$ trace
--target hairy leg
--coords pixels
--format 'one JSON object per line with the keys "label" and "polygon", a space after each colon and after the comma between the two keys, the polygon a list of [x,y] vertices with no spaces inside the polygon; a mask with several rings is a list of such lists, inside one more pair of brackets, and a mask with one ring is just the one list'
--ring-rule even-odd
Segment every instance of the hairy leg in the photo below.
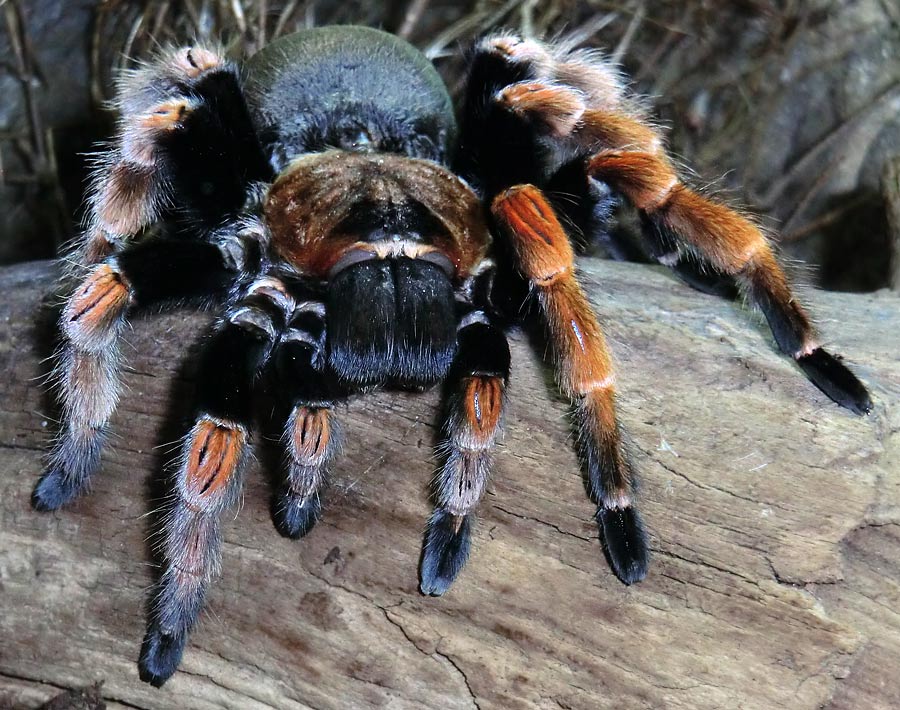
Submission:
{"label": "hairy leg", "polygon": [[119,339],[129,309],[185,300],[221,297],[238,279],[245,262],[248,246],[240,237],[235,236],[216,243],[155,240],[132,246],[94,266],[68,299],[62,313],[60,323],[63,339],[56,366],[62,414],[62,422],[50,456],[47,471],[32,494],[34,507],[41,510],[55,509],[69,501],[88,486],[91,477],[99,467],[101,450],[106,436],[108,422],[118,402],[120,362]]}
{"label": "hairy leg", "polygon": [[274,357],[278,392],[290,411],[282,437],[286,454],[284,483],[276,493],[273,502],[273,518],[280,533],[286,537],[298,538],[308,533],[321,515],[321,493],[327,481],[327,469],[340,447],[340,431],[333,409],[336,401],[344,397],[332,373],[326,366],[325,338],[326,328],[324,303],[304,299],[295,305]]}
{"label": "hairy leg", "polygon": [[249,429],[252,418],[252,397],[256,380],[268,360],[284,321],[283,306],[285,289],[278,280],[264,277],[254,282],[239,301],[232,306],[206,346],[198,373],[195,423],[184,442],[173,488],[173,498],[163,521],[161,547],[163,570],[152,605],[148,629],[142,648],[139,666],[141,679],[159,687],[177,670],[190,630],[197,621],[209,583],[218,574],[221,542],[220,523],[223,513],[233,505],[239,495],[242,474],[249,457]]}
{"label": "hairy leg", "polygon": [[627,584],[639,581],[646,576],[649,557],[645,533],[634,503],[634,473],[623,443],[615,411],[614,378],[611,359],[598,323],[574,274],[574,256],[567,236],[542,192],[532,185],[519,185],[502,192],[495,198],[492,207],[495,216],[512,242],[520,271],[535,287],[553,351],[560,388],[573,402],[579,452],[587,473],[589,495],[597,505],[597,519],[611,564],[618,577]]}
{"label": "hairy leg", "polygon": [[187,221],[193,229],[213,226],[234,215],[245,202],[247,187],[253,181],[268,179],[270,171],[252,125],[242,93],[236,66],[224,59],[220,52],[204,47],[184,47],[165,51],[153,61],[120,77],[115,103],[119,116],[117,136],[108,147],[94,156],[95,166],[89,190],[87,228],[74,261],[93,265],[123,247],[144,229],[170,214]]}
{"label": "hairy leg", "polygon": [[668,161],[657,154],[633,151],[601,151],[590,160],[588,170],[623,194],[654,223],[659,231],[698,253],[721,272],[735,277],[750,299],[760,307],[782,352],[792,356],[810,380],[835,402],[859,414],[869,413],[873,404],[865,387],[847,367],[821,347],[809,317],[795,295],[767,240],[758,227],[741,214],[697,193],[681,183]]}
{"label": "hairy leg", "polygon": [[434,480],[433,495],[436,505],[426,529],[421,566],[421,590],[423,594],[440,595],[446,591],[464,565],[469,554],[473,512],[482,496],[492,468],[492,449],[499,433],[510,364],[509,348],[503,331],[491,323],[482,311],[474,311],[462,323],[457,334],[458,348],[450,376],[450,393],[444,440],[439,448],[442,461],[441,469]]}
{"label": "hairy leg", "polygon": [[[492,174],[486,181],[490,186],[503,177],[503,168],[512,168],[509,184],[532,183],[540,187],[552,187],[551,176],[576,157],[585,159],[586,178],[600,181],[629,200],[642,212],[657,258],[673,266],[686,280],[702,289],[731,295],[733,279],[763,312],[782,351],[794,358],[812,382],[833,400],[857,413],[867,413],[873,404],[864,386],[840,361],[821,348],[809,318],[794,293],[766,238],[758,227],[740,213],[694,191],[681,182],[657,128],[648,119],[639,102],[627,95],[613,68],[596,56],[563,52],[537,42],[507,36],[487,39],[473,63],[469,100],[476,102],[479,132],[491,136],[493,143],[480,143],[480,152],[495,159],[481,162]],[[513,158],[503,162],[519,144],[531,147],[534,162],[524,171]],[[687,253],[699,261],[699,270],[685,258]],[[584,189],[575,196],[588,200]]]}
{"label": "hairy leg", "polygon": [[[85,486],[98,466],[107,424],[118,400],[120,359],[118,340],[129,307],[223,295],[255,258],[247,251],[244,236],[260,239],[262,225],[242,225],[234,218],[246,201],[251,182],[268,176],[268,167],[249,119],[236,68],[211,49],[197,47],[168,50],[145,66],[123,76],[115,99],[120,116],[117,138],[95,158],[96,166],[90,189],[87,229],[73,263],[92,265],[69,298],[60,322],[63,340],[57,367],[63,422],[46,475],[35,490],[34,507],[51,510],[71,499]],[[165,218],[181,229],[183,238],[132,243],[146,227]]]}

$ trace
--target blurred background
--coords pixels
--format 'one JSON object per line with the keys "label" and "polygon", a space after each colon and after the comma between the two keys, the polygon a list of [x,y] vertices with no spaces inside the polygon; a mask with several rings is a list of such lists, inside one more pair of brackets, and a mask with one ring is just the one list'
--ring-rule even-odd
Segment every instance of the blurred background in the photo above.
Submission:
{"label": "blurred background", "polygon": [[[784,256],[812,265],[803,280],[834,290],[865,291],[900,285],[900,81],[900,4],[895,0],[470,0],[322,1],[297,0],[1,0],[0,45],[0,264],[51,257],[78,231],[86,170],[85,154],[112,133],[113,117],[105,107],[116,71],[152,53],[160,43],[220,38],[236,58],[250,53],[277,36],[306,26],[355,22],[390,30],[410,40],[432,59],[455,94],[459,89],[464,67],[463,54],[473,38],[497,28],[513,28],[529,36],[561,39],[575,46],[597,47],[622,64],[669,133],[669,144],[692,184],[711,188],[729,202],[745,206],[778,236]],[[638,251],[611,257],[642,259]]]}

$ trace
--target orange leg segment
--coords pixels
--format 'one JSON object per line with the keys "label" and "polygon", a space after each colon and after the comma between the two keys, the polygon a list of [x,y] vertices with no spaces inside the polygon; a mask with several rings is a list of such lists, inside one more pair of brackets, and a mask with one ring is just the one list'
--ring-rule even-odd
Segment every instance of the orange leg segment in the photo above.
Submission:
{"label": "orange leg segment", "polygon": [[[284,439],[287,456],[287,477],[281,493],[276,499],[275,516],[276,526],[283,535],[295,539],[307,534],[318,519],[321,511],[320,495],[326,481],[327,467],[339,448],[339,437],[337,423],[332,409],[327,406],[312,406],[298,403],[293,408],[284,433]],[[313,377],[322,375],[315,373]]]}
{"label": "orange leg segment", "polygon": [[804,310],[793,296],[786,275],[778,263],[767,240],[759,228],[744,216],[695,192],[680,182],[666,156],[644,152],[602,151],[590,160],[588,170],[592,176],[604,181],[656,221],[661,228],[707,260],[716,268],[743,281],[752,295],[765,302],[761,304],[771,322],[774,316],[780,325],[773,324],[773,329],[784,351],[797,359],[818,349],[814,330]]}
{"label": "orange leg segment", "polygon": [[226,67],[226,62],[217,52],[201,47],[182,47],[167,52],[155,61],[127,75],[120,81],[116,103],[122,117],[116,145],[98,159],[91,186],[89,224],[78,256],[84,264],[96,264],[120,249],[122,245],[159,218],[168,186],[160,171],[160,139],[183,127],[198,102],[182,87],[194,85],[206,72],[221,70]]}
{"label": "orange leg segment", "polygon": [[94,267],[88,276],[69,299],[63,312],[61,322],[64,332],[72,343],[80,350],[87,352],[96,352],[108,346],[117,334],[131,297],[131,292],[122,275],[109,264],[105,263]]}
{"label": "orange leg segment", "polygon": [[454,381],[444,433],[446,437],[438,449],[443,464],[433,482],[434,511],[427,525],[421,567],[421,590],[424,594],[441,595],[447,590],[465,563],[469,553],[472,522],[475,509],[485,490],[492,466],[492,449],[500,432],[510,360],[508,345],[502,330],[491,323],[483,312],[476,312],[472,321],[462,326],[457,335],[458,348],[452,377]]}
{"label": "orange leg segment", "polygon": [[758,227],[740,213],[703,196],[681,183],[667,157],[663,154],[633,151],[601,151],[589,161],[588,172],[625,196],[654,223],[661,232],[708,261],[721,272],[736,277],[748,295],[762,310],[781,350],[795,359],[812,382],[836,402],[858,413],[867,413],[872,407],[871,399],[865,387],[847,367],[820,346],[808,315],[793,293],[787,278],[766,238]]}
{"label": "orange leg segment", "polygon": [[195,510],[205,512],[210,506],[215,507],[224,491],[233,479],[243,457],[246,441],[246,431],[243,427],[205,417],[198,421],[190,435],[180,483],[180,490],[188,506]]}
{"label": "orange leg segment", "polygon": [[575,128],[585,111],[584,99],[580,93],[569,88],[538,83],[519,83],[511,85],[499,93],[495,99],[505,105],[508,109],[529,120],[536,123],[549,133],[561,137],[569,135]]}
{"label": "orange leg segment", "polygon": [[597,516],[613,567],[620,579],[630,584],[646,576],[648,555],[644,532],[633,503],[633,472],[620,438],[615,412],[612,362],[601,329],[586,297],[575,277],[573,255],[568,237],[543,193],[534,185],[518,185],[499,194],[492,205],[493,213],[510,240],[521,272],[535,287],[548,332],[560,388],[573,401],[575,422],[578,428],[578,447],[588,474],[590,494],[598,506]]}

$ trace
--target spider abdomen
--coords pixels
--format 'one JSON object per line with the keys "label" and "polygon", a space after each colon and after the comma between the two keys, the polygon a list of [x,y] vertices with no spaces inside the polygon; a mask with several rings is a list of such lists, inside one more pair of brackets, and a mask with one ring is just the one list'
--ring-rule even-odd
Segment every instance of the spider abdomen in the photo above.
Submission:
{"label": "spider abdomen", "polygon": [[259,132],[267,136],[274,164],[278,170],[298,155],[331,147],[389,152],[444,161],[457,133],[454,110],[446,87],[430,61],[409,43],[389,34],[357,25],[306,29],[273,41],[244,64],[247,75],[246,91]]}

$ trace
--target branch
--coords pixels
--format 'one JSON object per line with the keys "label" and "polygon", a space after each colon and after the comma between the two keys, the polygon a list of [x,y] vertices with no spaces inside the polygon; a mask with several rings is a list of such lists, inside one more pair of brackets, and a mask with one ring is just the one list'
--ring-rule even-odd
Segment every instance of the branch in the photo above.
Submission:
{"label": "branch", "polygon": [[[268,515],[269,481],[254,471],[247,477],[241,514],[225,525],[223,572],[207,602],[208,613],[190,641],[181,669],[160,692],[138,681],[136,666],[152,569],[146,513],[160,505],[154,484],[188,416],[194,358],[187,356],[213,316],[180,312],[139,319],[129,335],[127,389],[113,423],[116,432],[91,495],[57,514],[37,514],[28,505],[53,425],[50,404],[39,383],[48,350],[36,309],[55,273],[45,262],[0,269],[0,465],[0,707],[34,707],[64,691],[100,682],[103,699],[129,707],[376,707],[504,708],[557,707],[827,707],[900,706],[900,680],[889,659],[900,657],[900,617],[887,600],[896,595],[900,554],[900,413],[896,404],[900,377],[900,300],[896,294],[808,294],[829,348],[845,354],[873,391],[877,410],[864,419],[833,406],[779,353],[758,321],[735,305],[693,292],[657,268],[586,259],[582,274],[618,359],[620,410],[642,478],[641,507],[651,534],[653,556],[647,581],[626,589],[607,568],[571,444],[564,402],[548,388],[548,376],[525,337],[514,337],[511,400],[492,484],[479,512],[472,559],[444,598],[425,598],[417,592],[417,567],[428,498],[438,394],[379,393],[355,399],[341,414],[347,439],[319,525],[299,543],[279,538]],[[274,467],[280,455],[274,443],[256,436],[260,472]]]}

